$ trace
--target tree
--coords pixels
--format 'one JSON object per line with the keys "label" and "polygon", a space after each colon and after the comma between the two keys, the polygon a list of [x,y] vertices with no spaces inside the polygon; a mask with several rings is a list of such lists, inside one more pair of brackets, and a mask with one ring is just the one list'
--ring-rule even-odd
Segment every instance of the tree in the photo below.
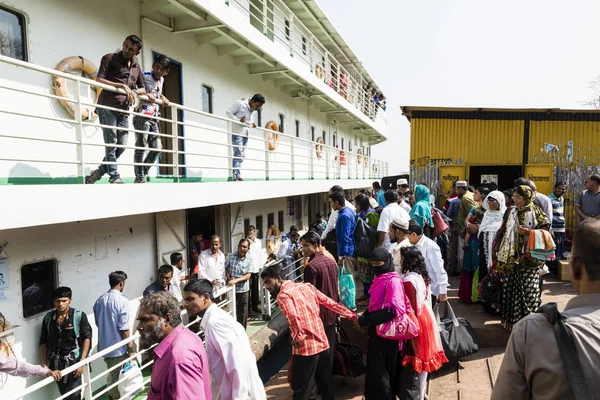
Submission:
{"label": "tree", "polygon": [[589,107],[595,109],[600,109],[600,75],[593,80],[591,82],[590,80],[588,88],[593,92],[591,93],[587,100],[581,102],[582,106]]}

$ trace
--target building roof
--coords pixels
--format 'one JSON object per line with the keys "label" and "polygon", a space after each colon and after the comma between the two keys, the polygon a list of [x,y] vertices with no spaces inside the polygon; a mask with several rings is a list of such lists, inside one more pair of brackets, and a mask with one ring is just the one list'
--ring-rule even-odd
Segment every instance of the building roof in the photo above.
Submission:
{"label": "building roof", "polygon": [[[473,119],[475,115],[484,115],[489,114],[502,115],[504,119],[521,119],[528,114],[536,114],[548,117],[543,119],[556,119],[549,116],[557,117],[561,114],[564,116],[568,115],[569,119],[574,119],[575,114],[584,114],[593,118],[580,118],[583,119],[590,119],[597,120],[600,116],[600,109],[571,109],[549,108],[498,108],[476,107],[447,107],[425,106],[400,106],[402,114],[410,121],[414,113],[418,113],[420,117],[431,118],[455,118],[460,114],[465,114],[465,118]],[[507,115],[515,118],[506,118]]]}

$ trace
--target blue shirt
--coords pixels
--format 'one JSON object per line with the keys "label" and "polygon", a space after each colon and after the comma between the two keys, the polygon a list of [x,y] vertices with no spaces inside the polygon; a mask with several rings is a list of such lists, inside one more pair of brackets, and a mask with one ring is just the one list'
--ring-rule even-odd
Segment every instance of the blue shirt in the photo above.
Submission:
{"label": "blue shirt", "polygon": [[345,207],[340,210],[336,225],[336,234],[338,257],[355,257],[354,238],[354,232],[356,225],[356,214],[350,207]]}
{"label": "blue shirt", "polygon": [[381,207],[385,208],[387,205],[386,200],[385,202],[384,192],[381,188],[377,193],[377,201],[380,207]]}
{"label": "blue shirt", "polygon": [[[118,290],[112,289],[97,299],[93,308],[96,324],[98,328],[98,351],[101,351],[123,340],[119,331],[125,331],[130,329],[129,318],[130,307],[129,300]],[[127,346],[125,345],[105,355],[104,358],[112,358],[121,356],[126,354]]]}
{"label": "blue shirt", "polygon": [[449,219],[451,219],[451,224],[453,227],[456,223],[456,219],[458,218],[459,211],[459,207],[461,202],[461,200],[458,196],[450,201],[447,213],[446,214]]}
{"label": "blue shirt", "polygon": [[[225,269],[227,274],[230,278],[237,279],[249,273],[252,265],[252,258],[248,253],[244,258],[240,258],[237,253],[232,253],[228,255],[225,264]],[[236,293],[244,293],[249,291],[249,280],[236,284]]]}

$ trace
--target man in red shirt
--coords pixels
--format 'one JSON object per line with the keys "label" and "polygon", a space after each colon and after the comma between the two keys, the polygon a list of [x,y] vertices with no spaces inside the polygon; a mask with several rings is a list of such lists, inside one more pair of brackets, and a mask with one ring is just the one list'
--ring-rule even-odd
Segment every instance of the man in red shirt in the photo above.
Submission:
{"label": "man in red shirt", "polygon": [[315,379],[323,400],[334,400],[331,366],[329,354],[330,346],[320,316],[319,306],[323,306],[339,315],[352,320],[358,319],[356,313],[326,296],[309,283],[297,283],[283,280],[280,265],[273,265],[263,270],[261,274],[265,287],[277,301],[278,305],[288,322],[292,344],[292,356],[290,368],[291,382],[294,400],[308,400]]}
{"label": "man in red shirt", "polygon": [[[338,271],[337,263],[325,255],[320,249],[320,237],[316,232],[310,231],[300,238],[304,256],[309,257],[309,261],[304,270],[304,282],[312,284],[318,290],[336,302],[339,302]],[[333,356],[336,340],[335,324],[337,317],[335,313],[327,309],[324,305],[320,305],[320,316],[330,347],[330,357],[332,365],[333,363]]]}

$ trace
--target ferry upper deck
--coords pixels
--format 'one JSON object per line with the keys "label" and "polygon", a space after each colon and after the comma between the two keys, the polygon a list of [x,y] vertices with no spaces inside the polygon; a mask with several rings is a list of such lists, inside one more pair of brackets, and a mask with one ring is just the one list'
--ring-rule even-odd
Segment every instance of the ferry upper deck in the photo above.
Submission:
{"label": "ferry upper deck", "polygon": [[[387,163],[371,158],[371,146],[386,140],[387,128],[386,112],[373,102],[373,93],[381,91],[314,1],[245,0],[155,0],[135,1],[75,2],[23,0],[18,2],[0,1],[2,43],[0,61],[0,181],[4,207],[11,210],[0,222],[1,229],[114,217],[278,197],[323,192],[336,183],[348,189],[370,186],[371,181],[387,175]],[[128,142],[115,146],[125,151],[116,163],[126,185],[83,185],[84,179],[102,160],[105,149],[101,126],[96,116],[98,91],[115,89],[92,80],[102,55],[116,51],[127,35],[136,33],[145,43],[138,59],[144,71],[149,71],[158,54],[167,54],[173,65],[165,80],[164,93],[170,102],[158,119],[162,144],[160,160],[150,168],[149,185],[130,185],[134,178],[135,129],[130,122]],[[233,153],[232,134],[235,123],[224,115],[234,101],[251,96],[261,92],[268,101],[255,116],[257,128],[249,130],[249,140],[243,167],[244,182],[231,182]],[[76,60],[71,69],[54,69],[70,56]],[[277,122],[277,131],[264,129],[268,121]],[[44,207],[38,206],[41,192],[44,198]],[[117,199],[105,208],[107,199]]]}

